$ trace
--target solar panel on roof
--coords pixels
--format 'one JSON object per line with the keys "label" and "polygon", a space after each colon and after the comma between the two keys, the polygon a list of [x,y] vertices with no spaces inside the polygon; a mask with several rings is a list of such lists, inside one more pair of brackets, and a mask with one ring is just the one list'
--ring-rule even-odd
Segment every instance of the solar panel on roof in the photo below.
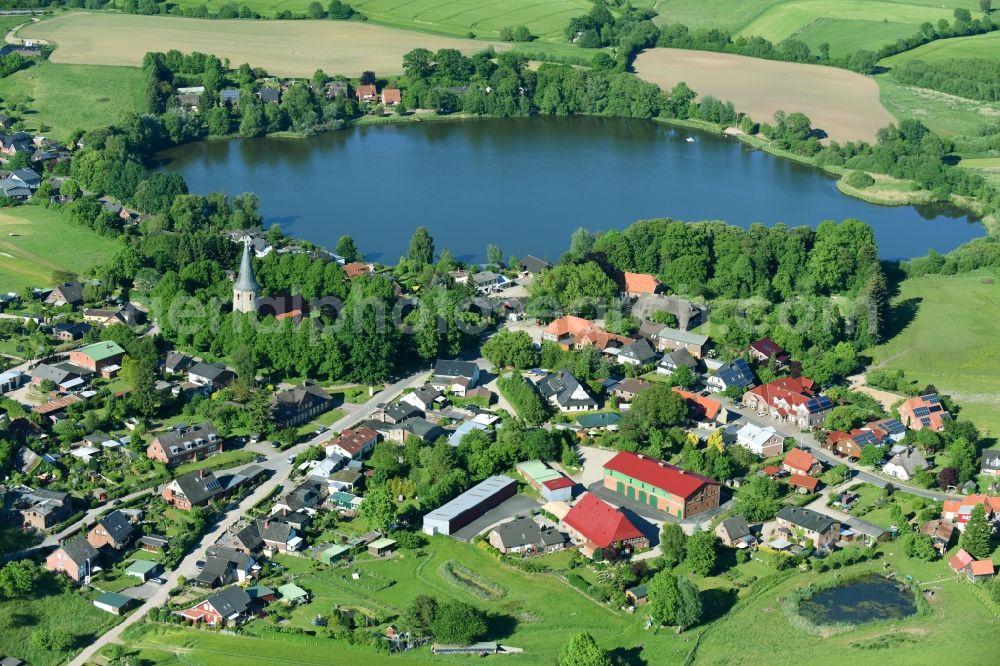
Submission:
{"label": "solar panel on roof", "polygon": [[878,440],[873,433],[869,432],[864,432],[854,436],[854,441],[860,445],[871,444],[876,444]]}
{"label": "solar panel on roof", "polygon": [[931,423],[930,419],[928,418],[922,418],[920,420],[923,426],[928,427],[930,427]]}
{"label": "solar panel on roof", "polygon": [[929,415],[930,411],[927,407],[919,407],[914,410],[914,414],[919,417],[925,416]]}
{"label": "solar panel on roof", "polygon": [[940,398],[936,395],[927,395],[929,396],[924,396],[924,400],[929,403],[932,404],[937,404],[940,402]]}
{"label": "solar panel on roof", "polygon": [[894,419],[883,422],[882,426],[885,430],[892,434],[897,434],[905,432],[905,427],[897,420]]}
{"label": "solar panel on roof", "polygon": [[831,407],[833,404],[831,399],[826,396],[819,396],[819,402],[820,406],[824,408]]}

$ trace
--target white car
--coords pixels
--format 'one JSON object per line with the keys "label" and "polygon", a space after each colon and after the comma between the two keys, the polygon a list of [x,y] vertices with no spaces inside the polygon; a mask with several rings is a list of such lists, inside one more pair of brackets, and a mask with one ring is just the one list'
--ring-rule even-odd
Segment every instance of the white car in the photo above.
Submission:
{"label": "white car", "polygon": [[294,455],[291,455],[286,458],[286,464],[290,465],[294,463],[295,457]]}

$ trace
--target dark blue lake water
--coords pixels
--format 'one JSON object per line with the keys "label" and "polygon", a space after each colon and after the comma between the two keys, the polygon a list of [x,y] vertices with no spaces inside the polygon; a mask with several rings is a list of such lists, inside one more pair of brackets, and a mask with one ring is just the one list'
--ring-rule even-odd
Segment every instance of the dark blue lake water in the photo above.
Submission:
{"label": "dark blue lake water", "polygon": [[426,123],[350,129],[306,139],[264,139],[198,142],[164,152],[165,169],[182,173],[194,193],[222,190],[232,194],[251,190],[259,195],[267,224],[278,222],[285,232],[332,248],[341,235],[351,234],[368,258],[392,263],[405,252],[413,229],[428,226],[439,250],[446,247],[463,260],[482,260],[488,243],[500,244],[506,256],[531,254],[554,259],[567,248],[572,231],[581,226],[592,230],[622,228],[639,219],[666,217],[688,220],[719,219],[744,227],[754,222],[816,225],[824,219],[858,218],[873,226],[883,258],[909,258],[934,249],[944,253],[986,231],[958,209],[946,206],[882,207],[844,196],[835,188],[835,180],[811,168],[746,148],[736,140],[674,129],[651,121],[590,118],[533,118],[529,119]]}

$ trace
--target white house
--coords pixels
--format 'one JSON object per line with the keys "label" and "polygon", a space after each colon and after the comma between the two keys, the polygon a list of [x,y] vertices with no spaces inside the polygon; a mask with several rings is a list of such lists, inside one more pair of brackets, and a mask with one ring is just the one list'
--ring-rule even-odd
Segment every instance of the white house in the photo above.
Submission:
{"label": "white house", "polygon": [[904,449],[896,454],[884,465],[883,470],[884,473],[895,478],[905,481],[911,480],[919,470],[926,469],[928,465],[927,461],[917,448],[911,446]]}
{"label": "white house", "polygon": [[762,428],[752,423],[747,423],[737,433],[736,443],[748,449],[760,457],[769,457],[777,455],[783,452],[783,437],[775,431],[773,427]]}

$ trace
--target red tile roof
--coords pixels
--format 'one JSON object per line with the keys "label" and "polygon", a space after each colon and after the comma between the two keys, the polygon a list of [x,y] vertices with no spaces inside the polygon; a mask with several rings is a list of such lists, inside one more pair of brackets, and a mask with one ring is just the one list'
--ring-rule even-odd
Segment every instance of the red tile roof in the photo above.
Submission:
{"label": "red tile roof", "polygon": [[793,448],[786,456],[783,461],[784,465],[800,471],[804,474],[808,474],[809,471],[816,462],[816,458],[809,453],[799,448]]}
{"label": "red tile roof", "polygon": [[[900,420],[905,426],[913,430],[919,430],[926,427],[936,431],[943,429],[946,421],[950,420],[950,415],[944,408],[935,394],[928,395],[912,398],[902,403],[898,409]],[[917,410],[921,410],[921,415],[917,415]]]}
{"label": "red tile roof", "polygon": [[993,575],[994,571],[994,563],[990,560],[977,560],[979,561],[974,561],[969,564],[969,570],[971,574],[976,576],[985,575]]}
{"label": "red tile roof", "polygon": [[397,88],[385,88],[382,92],[382,99],[384,104],[399,104],[401,101],[401,91]]}
{"label": "red tile roof", "polygon": [[957,572],[962,570],[975,560],[965,549],[960,549],[956,554],[949,559],[949,567],[953,570]]}
{"label": "red tile roof", "polygon": [[768,405],[773,405],[779,400],[783,400],[789,404],[797,406],[804,405],[815,396],[813,389],[814,382],[811,378],[801,377],[796,378],[786,377],[752,388],[750,392],[762,397]]}
{"label": "red tile roof", "polygon": [[568,335],[577,336],[591,328],[591,321],[582,318],[570,315],[566,315],[553,321],[544,329],[544,333],[560,337]]}
{"label": "red tile roof", "polygon": [[591,494],[586,492],[580,499],[567,513],[563,521],[599,548],[606,548],[615,543],[643,537],[642,533],[632,524],[624,514]]}
{"label": "red tile roof", "polygon": [[756,352],[765,358],[770,359],[773,355],[777,360],[788,356],[784,349],[779,345],[769,338],[762,338],[749,345],[750,349]]}
{"label": "red tile roof", "polygon": [[661,285],[658,279],[653,275],[637,273],[631,273],[624,273],[625,292],[632,294],[654,294]]}
{"label": "red tile roof", "polygon": [[694,404],[702,410],[708,419],[715,419],[722,409],[722,403],[718,401],[674,386],[673,390],[680,395],[687,401]]}
{"label": "red tile roof", "polygon": [[983,495],[970,495],[961,499],[953,500],[945,500],[943,504],[943,513],[958,513],[962,507],[971,507],[982,503],[988,514],[991,512],[1000,512],[1000,497]]}
{"label": "red tile roof", "polygon": [[352,262],[344,265],[343,268],[349,279],[353,279],[358,276],[370,273],[371,269],[368,264],[361,262]]}
{"label": "red tile roof", "polygon": [[819,483],[819,479],[801,474],[794,474],[789,477],[789,484],[796,487],[803,487],[810,491],[815,491]]}
{"label": "red tile roof", "polygon": [[561,476],[556,479],[551,479],[543,482],[543,485],[551,490],[555,490],[574,486],[576,483],[566,476]]}
{"label": "red tile roof", "polygon": [[365,427],[360,428],[344,430],[338,438],[333,443],[350,453],[352,457],[362,451],[368,443],[378,438],[378,433],[371,428]]}
{"label": "red tile roof", "polygon": [[691,496],[706,484],[714,484],[718,486],[718,482],[695,473],[679,468],[657,459],[629,452],[620,452],[604,465],[605,470],[615,471],[648,484],[682,498],[686,498]]}
{"label": "red tile roof", "polygon": [[773,465],[769,465],[765,467],[762,470],[766,476],[773,476],[782,471],[778,466]]}

